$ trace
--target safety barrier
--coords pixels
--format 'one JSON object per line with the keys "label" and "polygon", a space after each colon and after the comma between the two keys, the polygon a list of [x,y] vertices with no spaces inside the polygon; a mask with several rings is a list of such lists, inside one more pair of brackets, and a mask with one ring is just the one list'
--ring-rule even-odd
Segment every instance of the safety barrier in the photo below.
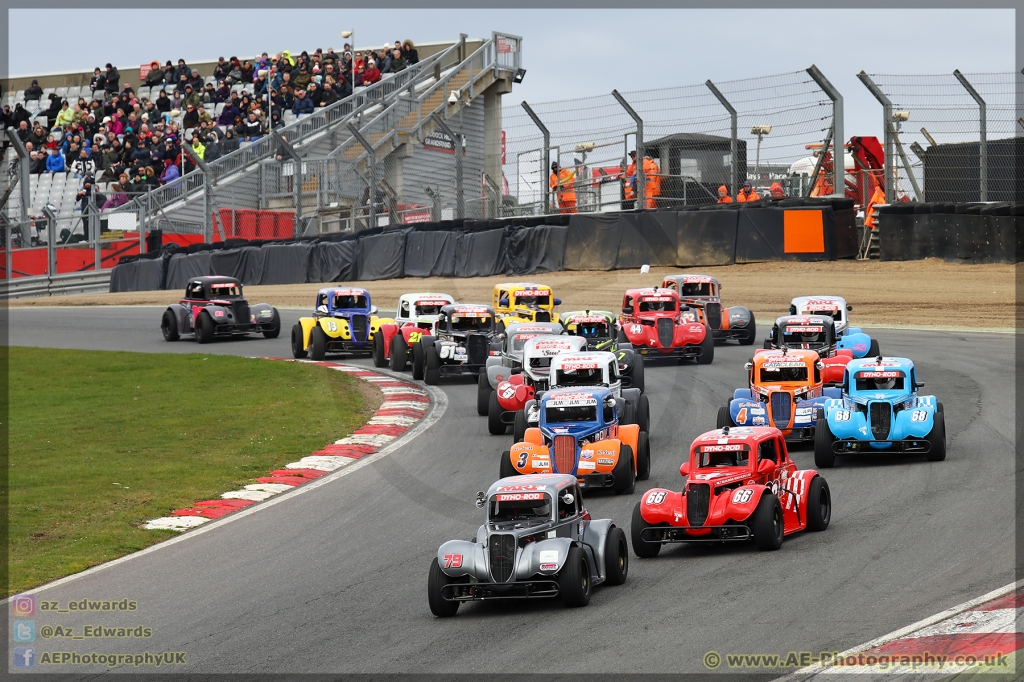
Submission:
{"label": "safety barrier", "polygon": [[979,263],[1021,263],[1024,250],[1024,204],[996,203],[900,203],[880,207],[878,219],[879,251],[881,260],[897,261],[936,258],[954,262]]}
{"label": "safety barrier", "polygon": [[112,270],[101,270],[61,275],[49,276],[24,277],[0,283],[0,299],[4,300],[33,297],[91,293],[100,293],[108,291]]}

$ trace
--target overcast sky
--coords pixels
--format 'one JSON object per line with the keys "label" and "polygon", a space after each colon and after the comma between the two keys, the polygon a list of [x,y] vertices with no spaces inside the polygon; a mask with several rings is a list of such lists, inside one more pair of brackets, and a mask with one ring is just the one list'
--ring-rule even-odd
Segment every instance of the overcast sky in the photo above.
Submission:
{"label": "overcast sky", "polygon": [[[341,30],[354,28],[356,46],[377,46],[399,39],[428,42],[457,38],[460,32],[479,38],[498,30],[524,36],[523,59],[528,75],[503,102],[541,102],[623,91],[728,80],[798,70],[815,63],[845,97],[847,136],[880,134],[880,108],[854,75],[862,69],[870,73],[930,73],[1012,71],[1014,67],[1014,10],[801,10],[753,9],[731,10],[349,10],[281,9],[187,11],[184,23],[181,10],[11,9],[9,15],[9,54],[11,75],[87,70],[110,61],[121,66],[134,66],[153,59],[199,61],[266,51],[342,48]],[[43,27],[56,28],[62,39],[51,45]]]}

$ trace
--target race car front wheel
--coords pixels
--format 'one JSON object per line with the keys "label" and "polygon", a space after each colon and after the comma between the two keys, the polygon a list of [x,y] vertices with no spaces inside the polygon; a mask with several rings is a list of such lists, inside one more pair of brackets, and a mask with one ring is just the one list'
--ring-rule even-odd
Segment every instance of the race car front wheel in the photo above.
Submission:
{"label": "race car front wheel", "polygon": [[374,335],[372,343],[372,355],[374,366],[380,368],[387,366],[387,360],[385,356],[383,338],[383,334],[378,330]]}
{"label": "race car front wheel", "polygon": [[418,380],[423,380],[424,376],[424,347],[422,341],[413,344],[413,354],[412,371],[413,379]]}
{"label": "race car front wheel", "polygon": [[491,435],[505,435],[507,426],[502,420],[503,409],[498,401],[496,392],[491,392],[489,396],[488,419],[488,430]]}
{"label": "race car front wheel", "polygon": [[424,375],[424,382],[429,385],[437,385],[440,381],[440,359],[436,347],[432,345],[424,347],[425,364]]}
{"label": "race car front wheel", "polygon": [[641,430],[638,436],[638,446],[636,468],[636,480],[648,480],[650,473],[651,461],[648,432]]}
{"label": "race car front wheel", "polygon": [[735,425],[732,420],[731,413],[729,406],[723,406],[718,410],[716,428],[720,429],[726,427],[731,427]]}
{"label": "race car front wheel", "polygon": [[308,353],[304,346],[302,329],[301,324],[297,323],[292,327],[291,338],[291,347],[294,359],[303,359],[307,357]]}
{"label": "race car front wheel", "polygon": [[213,340],[215,331],[215,324],[207,312],[201,312],[197,320],[196,327],[196,336],[198,343],[203,344],[209,343]]}
{"label": "race car front wheel", "polygon": [[644,558],[652,558],[658,555],[663,544],[656,542],[650,542],[642,538],[642,530],[653,526],[643,519],[641,512],[641,502],[638,501],[634,508],[631,523],[631,537],[633,550],[637,557]]}
{"label": "race car front wheel", "polygon": [[401,332],[395,334],[392,338],[390,358],[390,367],[392,371],[399,372],[405,371],[408,361],[408,346],[403,335]]}
{"label": "race car front wheel", "polygon": [[825,530],[829,525],[831,513],[831,499],[829,486],[821,476],[815,476],[811,483],[807,503],[807,530],[816,532]]}
{"label": "race car front wheel", "polygon": [[512,476],[519,475],[519,473],[512,464],[511,459],[510,451],[504,451],[501,455],[499,470],[500,478],[506,478]]}
{"label": "race car front wheel", "polygon": [[272,316],[270,326],[262,331],[265,338],[270,339],[276,338],[279,336],[281,328],[281,323],[279,314],[275,307]]}
{"label": "race car front wheel", "polygon": [[179,339],[179,332],[177,318],[173,312],[168,309],[163,314],[161,322],[161,331],[166,341],[171,342]]}
{"label": "race car front wheel", "polygon": [[558,579],[561,598],[566,607],[585,607],[589,602],[591,591],[591,583],[589,562],[586,553],[578,546],[573,546],[569,548],[566,560]]}
{"label": "race car front wheel", "polygon": [[616,495],[623,494],[629,494],[634,491],[635,483],[634,454],[631,446],[622,442],[620,446],[619,457],[612,471],[613,479],[613,491]]}
{"label": "race car front wheel", "polygon": [[775,495],[766,491],[762,495],[752,519],[752,529],[757,547],[763,551],[773,551],[781,548],[784,532],[784,527],[782,507]]}
{"label": "race car front wheel", "polygon": [[747,324],[745,334],[739,338],[740,345],[751,345],[754,343],[756,334],[756,321],[753,313],[751,313],[749,321]]}
{"label": "race car front wheel", "polygon": [[529,425],[527,421],[526,413],[526,409],[516,411],[513,429],[514,441],[516,443],[524,442],[525,438],[525,432]]}
{"label": "race car front wheel", "polygon": [[443,598],[442,593],[443,588],[458,581],[446,575],[440,568],[437,558],[435,556],[431,563],[428,580],[428,601],[431,612],[438,617],[450,617],[455,615],[460,605],[459,601],[448,601]]}
{"label": "race car front wheel", "polygon": [[836,457],[832,447],[836,439],[832,433],[823,409],[818,408],[814,436],[814,456],[815,466],[819,468],[830,468],[834,466]]}
{"label": "race car front wheel", "polygon": [[866,357],[877,357],[881,355],[880,348],[877,339],[872,339],[870,343],[868,351]]}
{"label": "race car front wheel", "polygon": [[944,421],[944,412],[938,411],[934,416],[933,427],[926,438],[929,443],[930,447],[927,457],[928,461],[941,461],[945,459],[946,453],[946,441]]}
{"label": "race car front wheel", "polygon": [[311,348],[310,355],[311,359],[315,361],[320,361],[324,360],[326,354],[327,338],[326,333],[318,326],[314,326],[310,334],[310,344]]}
{"label": "race car front wheel", "polygon": [[606,537],[605,548],[605,570],[607,583],[611,585],[620,585],[625,582],[628,572],[628,547],[624,531],[612,525]]}
{"label": "race car front wheel", "polygon": [[478,376],[477,410],[479,416],[486,416],[488,413],[490,396],[493,392],[488,379],[486,371],[482,371]]}
{"label": "race car front wheel", "polygon": [[642,394],[638,400],[636,410],[638,423],[641,430],[650,433],[650,411],[649,400],[646,394]]}
{"label": "race car front wheel", "polygon": [[706,333],[704,340],[700,343],[701,352],[697,359],[697,364],[702,365],[710,364],[713,362],[715,349],[714,339],[713,335],[709,329],[705,328]]}
{"label": "race car front wheel", "polygon": [[631,368],[630,376],[631,380],[630,387],[638,389],[643,394],[645,390],[644,360],[642,355],[636,354],[635,353],[633,366]]}

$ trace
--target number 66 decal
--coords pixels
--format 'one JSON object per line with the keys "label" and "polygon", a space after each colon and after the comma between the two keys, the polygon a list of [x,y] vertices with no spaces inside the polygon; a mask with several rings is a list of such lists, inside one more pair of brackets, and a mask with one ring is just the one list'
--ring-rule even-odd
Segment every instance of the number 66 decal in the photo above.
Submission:
{"label": "number 66 decal", "polygon": [[741,489],[736,491],[733,496],[733,500],[732,500],[734,504],[743,504],[749,502],[752,496],[753,491],[750,489]]}

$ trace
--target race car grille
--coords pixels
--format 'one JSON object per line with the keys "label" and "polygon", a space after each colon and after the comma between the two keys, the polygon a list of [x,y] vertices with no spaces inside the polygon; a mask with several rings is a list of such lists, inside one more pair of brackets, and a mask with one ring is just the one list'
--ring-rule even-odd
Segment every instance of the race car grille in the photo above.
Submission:
{"label": "race car grille", "polygon": [[535,318],[537,322],[551,322],[550,312],[541,310],[536,312]]}
{"label": "race car grille", "polygon": [[571,474],[575,467],[576,451],[576,442],[574,436],[555,436],[553,446],[556,472],[564,474]]}
{"label": "race car grille", "polygon": [[667,318],[662,318],[657,321],[658,338],[662,348],[671,348],[674,334],[674,324],[672,320]]}
{"label": "race car grille", "polygon": [[879,440],[884,440],[888,439],[891,428],[892,415],[891,406],[888,402],[871,402],[869,405],[869,414],[870,424],[873,436]]}
{"label": "race car grille", "polygon": [[512,576],[515,561],[516,543],[515,535],[509,534],[493,534],[488,541],[491,578],[497,583],[507,582]]}
{"label": "race car grille", "polygon": [[250,312],[248,303],[245,301],[234,301],[232,304],[232,310],[234,317],[236,323],[246,324],[250,323]]}
{"label": "race car grille", "polygon": [[366,315],[352,315],[350,319],[350,328],[353,341],[360,342],[364,342],[368,340],[368,325]]}
{"label": "race car grille", "polygon": [[708,303],[705,307],[705,311],[707,319],[708,325],[711,329],[716,330],[721,329],[722,315],[722,311],[721,304],[717,303]]}
{"label": "race car grille", "polygon": [[791,420],[792,406],[792,402],[791,395],[786,392],[773,392],[770,398],[773,421],[776,428],[782,429],[787,428]]}
{"label": "race car grille", "polygon": [[468,358],[470,364],[479,365],[486,363],[488,352],[488,342],[486,336],[479,334],[473,334],[468,337],[466,342]]}
{"label": "race car grille", "polygon": [[690,484],[687,488],[687,519],[690,525],[695,526],[699,526],[703,525],[708,516],[710,500],[710,486],[707,484]]}

